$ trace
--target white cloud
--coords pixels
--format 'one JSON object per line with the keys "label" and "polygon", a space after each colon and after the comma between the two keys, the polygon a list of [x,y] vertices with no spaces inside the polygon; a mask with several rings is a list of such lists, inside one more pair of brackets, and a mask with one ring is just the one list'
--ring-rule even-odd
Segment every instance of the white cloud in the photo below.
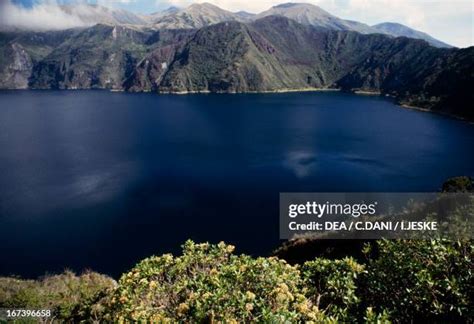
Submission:
{"label": "white cloud", "polygon": [[29,8],[13,5],[10,0],[0,2],[0,26],[5,26],[23,28],[27,29],[42,30],[61,29],[86,26],[87,24],[76,16],[69,14],[64,11],[54,2],[49,1],[33,7],[34,8]]}

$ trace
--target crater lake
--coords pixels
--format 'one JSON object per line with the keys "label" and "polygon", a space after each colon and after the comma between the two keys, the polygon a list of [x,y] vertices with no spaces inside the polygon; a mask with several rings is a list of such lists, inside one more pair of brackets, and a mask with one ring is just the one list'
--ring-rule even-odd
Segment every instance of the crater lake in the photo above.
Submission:
{"label": "crater lake", "polygon": [[171,95],[116,93],[104,91],[2,91],[0,98],[0,275],[18,275],[29,277],[58,272],[67,268],[79,271],[90,269],[115,276],[130,268],[138,261],[153,254],[177,253],[186,239],[215,242],[224,241],[238,246],[238,252],[266,256],[279,245],[278,216],[280,192],[382,191],[395,192],[437,191],[446,179],[453,176],[474,174],[474,125],[439,115],[400,108],[388,98],[333,92],[315,92],[268,94],[235,94]]}

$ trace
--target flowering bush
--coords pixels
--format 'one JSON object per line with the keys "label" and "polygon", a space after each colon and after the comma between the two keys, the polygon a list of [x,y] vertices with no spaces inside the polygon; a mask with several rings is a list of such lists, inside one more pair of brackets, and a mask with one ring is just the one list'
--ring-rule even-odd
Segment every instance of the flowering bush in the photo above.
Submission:
{"label": "flowering bush", "polygon": [[145,259],[130,272],[122,276],[119,288],[112,299],[113,319],[121,321],[136,321],[147,320],[155,322],[223,322],[229,323],[246,322],[275,322],[320,321],[324,317],[305,295],[299,270],[283,261],[275,258],[254,258],[244,255],[231,255],[234,247],[223,243],[216,245],[198,244],[188,241],[183,248],[183,255],[178,257],[167,255]]}

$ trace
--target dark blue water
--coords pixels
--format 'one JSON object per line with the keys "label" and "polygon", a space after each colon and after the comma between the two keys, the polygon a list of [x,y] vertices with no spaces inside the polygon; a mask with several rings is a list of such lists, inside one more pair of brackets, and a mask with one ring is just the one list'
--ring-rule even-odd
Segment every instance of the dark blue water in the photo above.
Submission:
{"label": "dark blue water", "polygon": [[191,95],[187,96],[113,93],[97,91],[61,92],[0,92],[0,274],[39,275],[69,268],[79,271],[85,268],[116,275],[128,269],[141,259],[154,254],[179,251],[179,246],[187,239],[216,242],[222,240],[237,245],[238,251],[258,255],[269,254],[278,244],[278,192],[322,191],[435,191],[447,177],[474,174],[474,125],[432,114],[402,109],[385,99],[338,93],[306,93],[251,95]]}

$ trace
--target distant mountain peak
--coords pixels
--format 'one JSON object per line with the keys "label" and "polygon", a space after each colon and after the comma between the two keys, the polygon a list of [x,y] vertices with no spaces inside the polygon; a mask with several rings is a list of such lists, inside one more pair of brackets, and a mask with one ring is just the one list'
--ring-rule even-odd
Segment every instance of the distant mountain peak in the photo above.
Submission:
{"label": "distant mountain peak", "polygon": [[181,8],[176,6],[171,6],[166,9],[161,12],[165,13],[173,13],[177,12],[181,10]]}
{"label": "distant mountain peak", "polygon": [[300,5],[303,3],[283,3],[281,4],[279,4],[272,7],[276,8],[288,8]]}
{"label": "distant mountain peak", "polygon": [[206,2],[202,2],[204,3],[196,3],[192,4],[186,8],[184,9],[187,10],[199,10],[203,9],[221,11],[225,11],[225,10],[213,4]]}
{"label": "distant mountain peak", "polygon": [[256,14],[245,11],[242,10],[242,11],[235,12],[235,16],[236,15],[245,21],[251,21],[256,15]]}
{"label": "distant mountain peak", "polygon": [[308,9],[316,11],[319,11],[332,16],[331,14],[320,7],[316,5],[309,3],[284,3],[272,7],[272,8],[277,9],[297,9],[299,8],[304,9]]}
{"label": "distant mountain peak", "polygon": [[164,15],[159,16],[154,22],[155,27],[164,29],[199,28],[226,21],[245,20],[238,15],[214,5],[206,2],[202,3],[195,3],[181,10]]}
{"label": "distant mountain peak", "polygon": [[273,8],[289,8],[306,6],[309,7],[320,8],[319,6],[309,3],[305,3],[303,2],[299,3],[295,2],[292,2],[288,3],[284,3],[273,6]]}
{"label": "distant mountain peak", "polygon": [[302,24],[336,30],[346,30],[355,31],[366,34],[377,32],[366,24],[344,20],[335,16],[315,5],[307,3],[285,3],[273,7],[268,10],[261,13],[256,16],[257,19],[272,15],[280,15],[296,21]]}
{"label": "distant mountain peak", "polygon": [[374,25],[374,26],[381,25],[389,25],[403,27],[407,27],[401,24],[402,23],[392,22],[385,22],[383,23],[382,23]]}
{"label": "distant mountain peak", "polygon": [[372,26],[372,28],[376,29],[378,32],[390,35],[396,37],[402,37],[400,36],[407,37],[417,39],[421,39],[427,41],[431,45],[437,47],[443,48],[444,47],[448,48],[452,47],[452,46],[436,39],[429,35],[423,32],[414,29],[399,23],[393,22],[385,22]]}
{"label": "distant mountain peak", "polygon": [[236,13],[236,14],[249,15],[255,15],[255,14],[242,10],[237,12]]}

